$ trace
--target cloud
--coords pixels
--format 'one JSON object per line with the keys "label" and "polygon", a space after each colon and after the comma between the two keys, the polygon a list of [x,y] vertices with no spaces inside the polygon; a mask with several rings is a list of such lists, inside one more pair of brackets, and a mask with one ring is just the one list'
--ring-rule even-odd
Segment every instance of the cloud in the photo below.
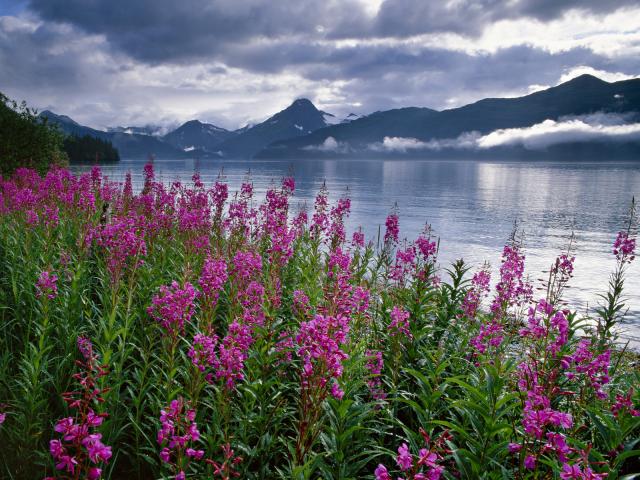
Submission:
{"label": "cloud", "polygon": [[605,78],[625,78],[640,73],[640,8],[628,1],[496,2],[397,0],[280,0],[272,3],[261,0],[132,0],[117,8],[105,0],[30,0],[18,8],[3,8],[0,1],[0,32],[0,89],[11,96],[71,116],[90,126],[164,124],[196,118],[230,128],[263,119],[288,105],[295,97],[308,97],[320,108],[342,118],[352,112],[367,114],[378,110],[414,106],[442,109],[460,106],[487,97],[520,96],[588,68]]}
{"label": "cloud", "polygon": [[557,120],[547,120],[529,127],[496,130],[485,135],[475,132],[467,132],[455,138],[445,139],[432,139],[425,142],[415,138],[399,137],[384,137],[383,141],[367,145],[369,150],[381,152],[396,152],[403,153],[422,150],[438,151],[446,149],[481,150],[509,146],[521,146],[530,150],[542,150],[555,145],[574,142],[640,142],[640,123],[634,122],[636,114],[614,114],[601,112],[583,116],[561,118]]}
{"label": "cloud", "polygon": [[640,74],[636,75],[631,75],[620,72],[611,72],[604,70],[596,69],[590,66],[580,65],[581,66],[573,67],[561,76],[558,83],[562,83],[585,74],[596,76],[599,78],[608,82],[614,82],[636,78],[640,78]]}
{"label": "cloud", "polygon": [[437,151],[445,149],[462,149],[475,148],[477,139],[480,135],[476,132],[468,132],[454,139],[433,139],[426,142],[410,137],[391,137],[385,136],[382,142],[379,142],[368,145],[369,150],[381,152],[396,152],[405,153],[409,151],[424,150],[432,150]]}
{"label": "cloud", "polygon": [[321,144],[317,145],[312,145],[303,147],[304,150],[313,151],[323,152],[328,153],[346,153],[349,149],[349,145],[343,142],[339,142],[333,137],[329,135]]}
{"label": "cloud", "polygon": [[545,149],[554,145],[572,142],[606,141],[611,142],[633,142],[640,141],[640,123],[623,123],[623,118],[615,115],[600,114],[596,115],[560,120],[547,120],[529,127],[497,130],[478,138],[476,142],[477,148],[484,149],[503,146],[520,145],[531,150]]}

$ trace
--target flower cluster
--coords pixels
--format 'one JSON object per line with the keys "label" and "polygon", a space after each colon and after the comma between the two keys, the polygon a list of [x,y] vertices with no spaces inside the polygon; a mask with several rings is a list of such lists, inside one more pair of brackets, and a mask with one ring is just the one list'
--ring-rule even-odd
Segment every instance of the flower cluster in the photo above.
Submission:
{"label": "flower cluster", "polygon": [[471,286],[465,295],[462,305],[462,309],[463,313],[467,318],[471,319],[475,318],[477,312],[483,300],[488,294],[490,287],[490,282],[491,276],[487,266],[481,270],[475,273],[471,282]]}
{"label": "flower cluster", "polygon": [[367,381],[367,385],[373,399],[378,400],[384,400],[387,395],[383,389],[381,375],[384,365],[383,356],[381,351],[375,351],[368,350],[365,354],[367,360],[366,367],[371,377]]}
{"label": "flower cluster", "polygon": [[229,325],[227,334],[221,340],[215,335],[196,334],[187,354],[196,368],[206,374],[205,379],[210,382],[221,379],[228,390],[233,390],[237,382],[243,380],[244,363],[248,357],[248,351],[253,341],[250,327],[235,321]]}
{"label": "flower cluster", "polygon": [[506,245],[503,250],[502,261],[500,269],[500,280],[496,287],[496,295],[491,305],[491,311],[497,316],[504,316],[508,308],[515,305],[519,305],[531,299],[532,287],[524,278],[524,267],[525,257],[521,252],[519,246],[515,245]]}
{"label": "flower cluster", "polygon": [[227,268],[227,264],[223,259],[217,260],[207,257],[205,260],[200,277],[199,282],[198,282],[204,297],[204,299],[208,308],[214,308],[216,305],[221,291],[228,277]]}
{"label": "flower cluster", "polygon": [[96,244],[105,250],[107,267],[111,276],[112,283],[116,284],[121,280],[127,268],[134,268],[140,265],[147,252],[147,245],[145,239],[145,219],[141,216],[130,214],[125,216],[114,218],[106,225],[93,229],[87,237],[87,241],[94,240]]}
{"label": "flower cluster", "polygon": [[52,439],[49,445],[51,454],[55,462],[56,469],[67,473],[61,478],[86,478],[92,480],[100,479],[102,472],[102,465],[110,460],[112,453],[111,448],[102,443],[102,435],[93,430],[103,423],[106,413],[96,413],[93,408],[103,402],[103,394],[107,391],[98,387],[98,380],[107,374],[106,369],[98,364],[98,358],[93,350],[93,346],[89,340],[83,337],[78,337],[77,344],[83,358],[76,363],[81,367],[81,372],[72,375],[81,387],[79,391],[65,392],[63,398],[69,407],[76,410],[76,415],[60,419],[53,429],[61,435],[61,439]]}
{"label": "flower cluster", "polygon": [[343,392],[336,380],[342,375],[343,369],[342,362],[349,356],[340,348],[346,341],[349,329],[348,318],[317,315],[311,320],[302,322],[296,338],[297,354],[303,361],[302,379],[306,382],[316,382],[320,388],[325,388],[328,383],[333,380],[331,391],[332,395],[337,398],[342,398]]}
{"label": "flower cluster", "polygon": [[399,219],[397,214],[394,213],[387,216],[385,223],[386,229],[384,239],[385,244],[394,244],[398,243],[399,239]]}
{"label": "flower cluster", "polygon": [[196,290],[189,282],[185,282],[184,287],[180,287],[178,283],[174,281],[170,286],[161,285],[159,294],[155,295],[152,300],[152,304],[147,310],[148,314],[155,320],[170,334],[175,335],[179,332],[183,331],[185,322],[190,322],[193,314],[193,305],[196,295]]}
{"label": "flower cluster", "polygon": [[597,397],[601,399],[605,399],[609,397],[603,388],[609,381],[609,371],[611,352],[608,348],[598,354],[596,345],[593,345],[591,339],[581,339],[578,344],[573,354],[564,356],[562,360],[562,366],[568,379],[577,379],[582,376],[593,389]]}
{"label": "flower cluster", "polygon": [[235,387],[236,383],[244,379],[244,364],[248,357],[248,352],[250,347],[253,342],[253,338],[250,327],[234,321],[229,326],[228,332],[219,345],[219,364],[213,367],[217,369],[215,374],[217,379],[222,379],[227,388],[231,390]]}
{"label": "flower cluster", "polygon": [[318,238],[322,236],[328,228],[329,220],[326,210],[328,205],[328,190],[324,184],[316,197],[310,230],[314,237]]}
{"label": "flower cluster", "polygon": [[160,411],[160,428],[157,435],[157,441],[161,448],[159,456],[163,463],[169,466],[175,474],[175,480],[183,480],[187,477],[185,472],[192,461],[201,461],[204,456],[204,450],[197,448],[197,443],[200,439],[200,433],[195,422],[196,412],[180,397],[170,402],[167,407]]}
{"label": "flower cluster", "polygon": [[55,274],[52,274],[48,271],[43,271],[39,276],[38,280],[36,284],[36,296],[39,298],[44,296],[49,299],[53,299],[57,296],[58,290],[57,284],[58,278]]}
{"label": "flower cluster", "polygon": [[[220,339],[215,335],[210,336],[202,334],[198,334],[194,336],[191,347],[188,352],[188,355],[195,367],[202,372],[206,372],[208,368],[212,367],[216,370],[219,366],[219,361],[217,357],[217,352],[216,348]],[[209,372],[206,376],[207,381],[212,382],[213,374]]]}
{"label": "flower cluster", "polygon": [[565,312],[559,311],[554,312],[553,306],[542,298],[536,305],[529,308],[528,315],[528,326],[520,330],[520,336],[527,337],[536,340],[545,339],[546,350],[550,352],[555,356],[568,341],[569,325]]}
{"label": "flower cluster", "polygon": [[632,416],[636,417],[640,417],[640,407],[635,409],[634,404],[632,399],[634,391],[631,387],[628,392],[624,395],[620,394],[616,394],[616,400],[614,404],[610,409],[617,418],[621,414],[619,413],[625,412]]}
{"label": "flower cluster", "polygon": [[394,306],[390,314],[391,320],[388,328],[390,336],[394,337],[400,335],[408,339],[412,338],[409,321],[410,313],[397,306]]}
{"label": "flower cluster", "polygon": [[[399,480],[439,480],[444,472],[445,468],[437,463],[442,459],[436,452],[427,448],[420,449],[418,453],[417,459],[412,455],[407,444],[403,443],[398,449],[396,461],[398,467],[406,477],[398,477]],[[376,480],[393,480],[387,469],[383,464],[379,464],[374,473]]]}
{"label": "flower cluster", "polygon": [[635,256],[636,239],[631,237],[628,232],[621,231],[618,234],[613,247],[613,253],[620,263],[630,263],[634,260]]}

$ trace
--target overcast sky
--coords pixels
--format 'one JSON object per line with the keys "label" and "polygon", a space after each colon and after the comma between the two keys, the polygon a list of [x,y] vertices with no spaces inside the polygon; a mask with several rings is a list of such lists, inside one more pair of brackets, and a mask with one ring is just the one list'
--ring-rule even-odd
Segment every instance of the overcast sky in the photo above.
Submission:
{"label": "overcast sky", "polygon": [[424,106],[439,109],[450,108],[489,96],[517,96],[558,83],[582,73],[592,73],[610,81],[640,76],[640,7],[637,0],[512,0],[506,1],[436,0],[93,0],[0,0],[0,91],[41,109],[47,108],[97,128],[118,125],[170,124],[196,118],[231,129],[263,119],[304,95],[322,109],[341,117],[353,112],[361,114],[404,106]]}

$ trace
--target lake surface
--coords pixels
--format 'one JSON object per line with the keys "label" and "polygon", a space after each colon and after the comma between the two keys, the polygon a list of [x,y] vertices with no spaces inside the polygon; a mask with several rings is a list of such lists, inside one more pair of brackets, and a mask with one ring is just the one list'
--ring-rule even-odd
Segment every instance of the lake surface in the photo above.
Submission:
{"label": "lake surface", "polygon": [[[368,238],[375,238],[388,213],[396,208],[400,216],[400,236],[413,240],[428,223],[441,241],[439,261],[444,268],[454,259],[461,258],[478,267],[486,260],[492,264],[495,279],[502,248],[517,221],[525,236],[526,265],[528,273],[537,284],[557,255],[565,249],[571,232],[575,233],[575,275],[565,298],[583,313],[597,304],[597,294],[606,292],[608,277],[616,265],[610,249],[617,232],[624,228],[632,196],[640,196],[640,161],[623,163],[539,162],[400,160],[299,160],[295,161],[253,160],[155,160],[157,176],[167,182],[177,180],[188,181],[197,170],[206,184],[211,184],[222,173],[234,192],[250,172],[257,198],[262,198],[264,191],[287,175],[293,174],[296,179],[296,190],[293,202],[294,210],[305,203],[312,210],[314,197],[325,181],[332,200],[347,193],[353,204],[347,225],[351,231],[361,225]],[[628,268],[626,286],[629,310],[622,334],[640,347],[640,258]],[[141,185],[143,161],[122,160],[118,165],[103,165],[103,172],[113,180],[123,180],[127,171],[131,171],[134,183]],[[75,172],[92,168],[75,166]]]}

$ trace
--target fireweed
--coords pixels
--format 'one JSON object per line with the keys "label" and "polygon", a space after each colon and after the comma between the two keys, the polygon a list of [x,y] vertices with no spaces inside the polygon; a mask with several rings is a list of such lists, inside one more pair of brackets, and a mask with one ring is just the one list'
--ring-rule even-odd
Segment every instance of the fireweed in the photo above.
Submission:
{"label": "fireweed", "polygon": [[66,392],[61,395],[69,408],[76,411],[75,416],[63,418],[56,422],[54,429],[60,435],[60,439],[52,439],[49,444],[49,450],[54,461],[55,467],[58,472],[55,477],[47,477],[47,479],[78,479],[83,478],[94,480],[101,478],[102,474],[102,466],[108,462],[112,456],[111,447],[103,444],[102,435],[94,430],[101,426],[107,414],[94,412],[94,408],[100,408],[103,398],[104,390],[98,387],[98,380],[108,374],[106,368],[98,363],[99,359],[94,352],[91,341],[83,337],[78,337],[77,344],[82,357],[77,363],[82,372],[72,375],[79,386],[79,390]]}
{"label": "fireweed", "polygon": [[[400,238],[400,212],[394,207],[377,242],[345,229],[352,204],[346,195],[332,202],[324,184],[311,210],[290,207],[296,194],[295,180],[288,177],[268,188],[260,200],[248,176],[235,194],[221,176],[207,186],[197,174],[188,182],[163,183],[148,163],[139,188],[128,174],[121,185],[111,181],[97,168],[78,176],[57,168],[42,176],[25,168],[0,181],[0,437],[0,477],[30,480],[54,474],[58,478],[289,478],[466,479],[619,478],[638,471],[637,439],[640,434],[640,384],[637,355],[616,340],[625,310],[624,280],[635,268],[636,224],[634,207],[629,221],[612,240],[611,261],[614,271],[593,317],[581,315],[564,298],[577,266],[573,238],[555,260],[538,285],[528,282],[523,244],[509,241],[493,284],[487,264],[467,275],[472,266],[459,261],[447,269],[438,265],[439,242],[428,227],[415,241]],[[75,364],[78,346],[83,360]]]}

